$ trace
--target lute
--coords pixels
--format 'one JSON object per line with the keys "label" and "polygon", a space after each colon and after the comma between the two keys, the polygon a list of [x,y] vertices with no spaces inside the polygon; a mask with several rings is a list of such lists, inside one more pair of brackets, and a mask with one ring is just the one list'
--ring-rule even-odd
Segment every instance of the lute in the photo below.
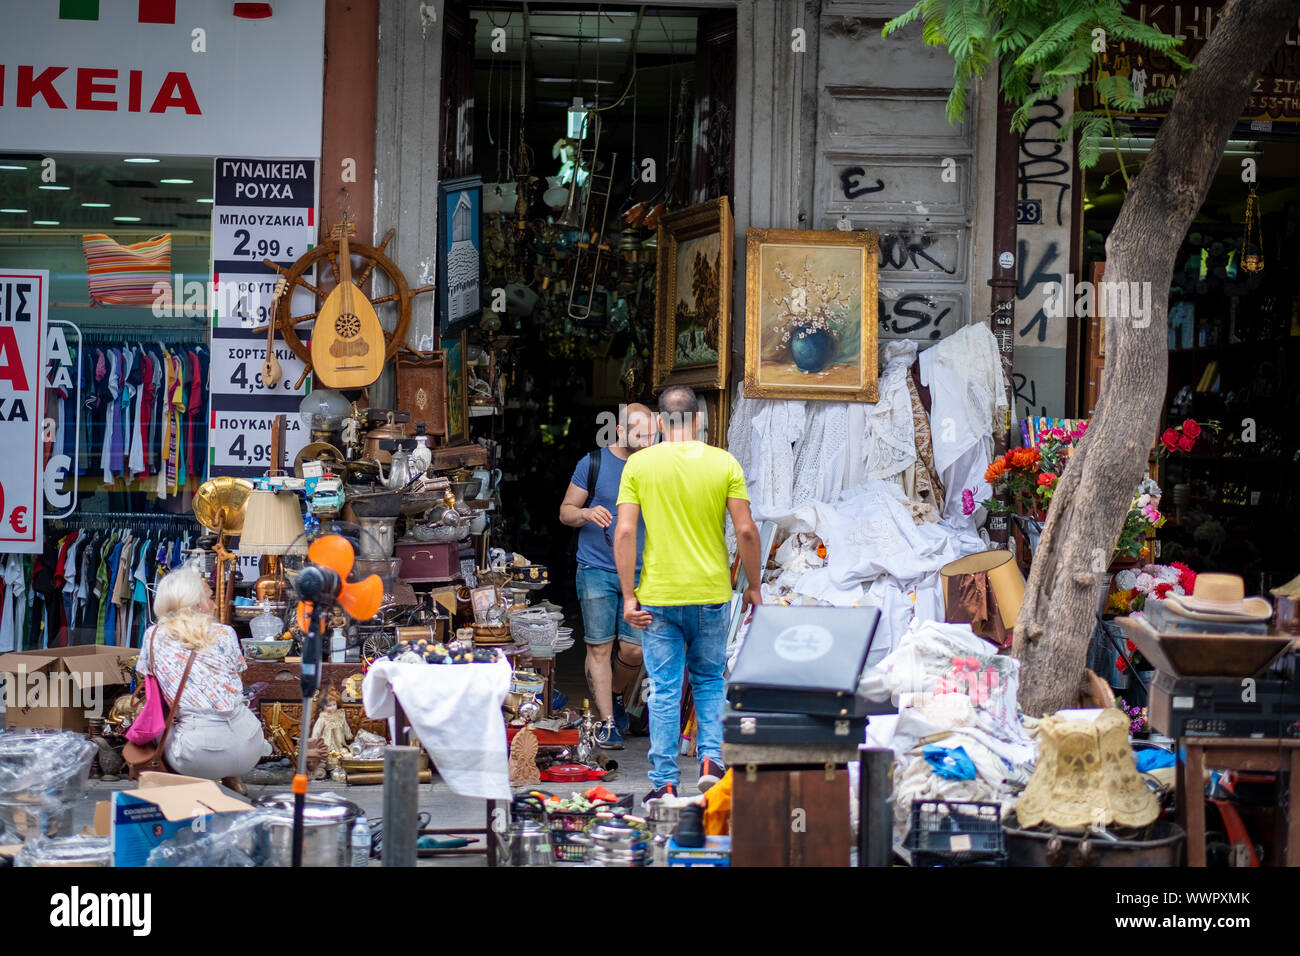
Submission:
{"label": "lute", "polygon": [[348,238],[356,232],[353,222],[347,217],[331,232],[338,240],[338,282],[321,307],[312,333],[311,346],[312,372],[321,383],[332,388],[347,389],[367,387],[377,380],[383,368],[386,346],[383,329],[372,304],[353,282]]}

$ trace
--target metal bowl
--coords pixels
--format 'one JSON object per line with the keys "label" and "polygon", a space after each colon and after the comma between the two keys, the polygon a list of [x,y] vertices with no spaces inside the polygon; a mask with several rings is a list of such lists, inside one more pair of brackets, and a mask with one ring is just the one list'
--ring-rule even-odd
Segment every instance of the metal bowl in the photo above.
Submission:
{"label": "metal bowl", "polygon": [[246,623],[264,613],[270,613],[282,617],[288,609],[288,603],[256,603],[249,605],[235,605],[232,609],[232,615],[235,620]]}
{"label": "metal bowl", "polygon": [[406,513],[404,497],[401,492],[383,492],[375,493],[354,491],[349,488],[347,502],[357,518],[371,518],[394,517],[401,513]]}

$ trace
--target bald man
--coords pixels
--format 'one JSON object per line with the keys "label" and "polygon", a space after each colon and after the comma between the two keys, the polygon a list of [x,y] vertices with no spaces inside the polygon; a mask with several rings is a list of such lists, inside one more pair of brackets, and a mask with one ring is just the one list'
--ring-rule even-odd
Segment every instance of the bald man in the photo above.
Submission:
{"label": "bald man", "polygon": [[[621,749],[628,722],[623,698],[639,675],[642,660],[640,631],[627,625],[622,616],[622,595],[612,547],[617,519],[616,502],[624,467],[631,454],[651,444],[655,433],[654,414],[643,404],[630,404],[621,410],[614,444],[594,450],[578,462],[560,508],[560,522],[578,530],[576,586],[582,610],[586,648],[585,674],[602,724],[595,737],[604,749]],[[637,523],[636,567],[639,573],[641,550],[645,533],[644,524]]]}

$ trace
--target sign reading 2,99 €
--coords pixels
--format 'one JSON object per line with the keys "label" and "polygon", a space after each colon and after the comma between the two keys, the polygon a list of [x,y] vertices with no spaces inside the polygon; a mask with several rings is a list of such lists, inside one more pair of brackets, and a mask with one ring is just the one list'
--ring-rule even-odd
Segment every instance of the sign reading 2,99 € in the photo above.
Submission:
{"label": "sign reading 2,99 \u20ac", "polygon": [[0,458],[0,553],[38,553],[43,549],[42,432],[45,388],[42,354],[48,303],[49,272],[45,270],[0,270],[0,447],[6,451]]}

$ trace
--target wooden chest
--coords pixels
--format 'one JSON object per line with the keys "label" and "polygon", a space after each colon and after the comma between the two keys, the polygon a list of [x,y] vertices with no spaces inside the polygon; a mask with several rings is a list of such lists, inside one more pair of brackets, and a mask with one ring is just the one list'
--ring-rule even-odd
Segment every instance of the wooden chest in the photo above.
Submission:
{"label": "wooden chest", "polygon": [[[270,662],[250,662],[241,676],[245,687],[258,682],[266,682],[268,686],[262,692],[260,701],[301,701],[301,665],[297,662],[274,661]],[[363,666],[360,662],[348,663],[336,663],[326,662],[321,665],[322,669],[320,687],[325,690],[332,685],[342,691],[344,679],[363,672]]]}
{"label": "wooden chest", "polygon": [[442,583],[460,579],[459,542],[436,542],[424,543],[397,543],[395,549],[396,557],[401,559],[400,579],[414,583]]}

